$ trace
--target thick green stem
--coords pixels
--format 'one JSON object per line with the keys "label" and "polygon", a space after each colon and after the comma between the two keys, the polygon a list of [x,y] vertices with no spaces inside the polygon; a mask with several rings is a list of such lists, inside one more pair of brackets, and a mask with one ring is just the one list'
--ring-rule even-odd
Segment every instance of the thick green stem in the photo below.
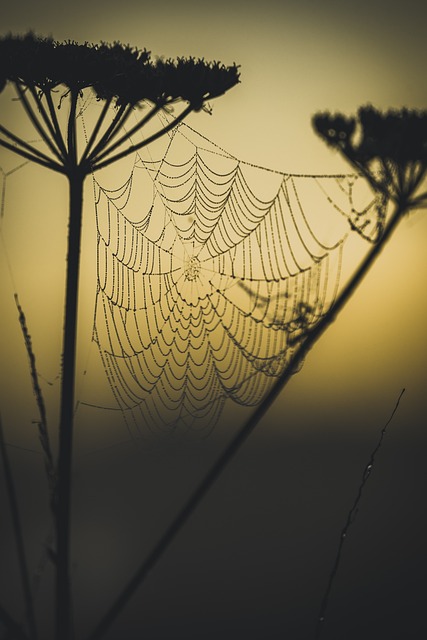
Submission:
{"label": "thick green stem", "polygon": [[65,311],[63,346],[63,361],[61,395],[59,445],[56,504],[57,559],[56,594],[56,640],[71,640],[71,596],[69,571],[70,537],[70,516],[72,460],[74,401],[78,298],[78,286],[81,236],[84,174],[76,168],[68,174],[70,196]]}

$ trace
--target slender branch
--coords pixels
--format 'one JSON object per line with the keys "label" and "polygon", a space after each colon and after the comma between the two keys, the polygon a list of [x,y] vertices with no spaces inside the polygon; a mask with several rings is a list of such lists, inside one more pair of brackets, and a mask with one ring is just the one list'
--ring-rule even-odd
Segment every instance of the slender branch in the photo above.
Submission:
{"label": "slender branch", "polygon": [[3,624],[6,628],[8,632],[13,636],[13,640],[30,640],[22,628],[8,613],[0,603],[0,619]]}
{"label": "slender branch", "polygon": [[172,541],[204,498],[228,464],[249,436],[291,378],[313,345],[333,322],[338,314],[355,291],[366,274],[381,252],[401,218],[402,214],[407,208],[403,205],[397,205],[385,230],[380,242],[372,247],[357,271],[338,297],[332,308],[318,323],[315,327],[308,332],[304,342],[289,362],[287,367],[260,404],[222,453],[184,505],[158,542],[130,579],[87,640],[100,640],[152,569],[160,559]]}
{"label": "slender branch", "polygon": [[416,174],[414,170],[414,175],[412,180],[410,183],[408,191],[411,193],[415,191],[418,187],[424,178],[426,174],[427,168],[424,163],[420,163],[420,165],[417,173]]}
{"label": "slender branch", "polygon": [[121,105],[118,109],[116,113],[109,126],[101,138],[98,142],[88,158],[91,163],[98,153],[103,150],[105,146],[108,142],[115,134],[119,130],[122,116],[124,118],[124,112],[128,113],[132,110],[130,106],[128,107],[128,111],[125,110],[127,109],[126,105]]}
{"label": "slender branch", "polygon": [[33,351],[31,337],[28,331],[25,315],[19,303],[17,294],[15,294],[15,301],[19,315],[19,320],[29,360],[31,378],[34,392],[39,412],[39,422],[38,420],[39,437],[44,455],[46,472],[47,474],[52,506],[54,505],[54,496],[56,481],[56,476],[48,432],[46,410],[42,391],[40,387],[37,370],[35,357]]}
{"label": "slender branch", "polygon": [[43,140],[52,152],[58,159],[62,160],[61,155],[58,150],[52,142],[49,136],[38,120],[36,115],[33,110],[30,103],[27,99],[25,92],[20,85],[19,82],[15,82],[14,85],[19,96],[21,100],[21,103],[26,113],[33,125],[37,132],[39,133]]}
{"label": "slender branch", "polygon": [[346,158],[366,179],[374,191],[379,191],[388,198],[392,198],[395,202],[395,195],[391,193],[387,189],[385,185],[380,181],[375,180],[373,176],[361,163],[354,160],[344,152]]}
{"label": "slender branch", "polygon": [[57,143],[63,155],[64,159],[66,159],[68,154],[59,123],[57,116],[50,89],[47,89],[44,94],[48,105],[49,111],[56,134]]}
{"label": "slender branch", "polygon": [[[44,121],[49,131],[51,138],[55,141],[57,148],[52,150],[61,162],[65,163],[67,155],[65,147],[63,143],[62,137],[57,119],[56,120],[56,125],[49,115],[44,106],[42,100],[37,93],[35,87],[29,85],[29,89]],[[46,93],[50,93],[50,89],[46,89]],[[53,113],[56,119],[55,111],[53,108]]]}
{"label": "slender branch", "polygon": [[150,144],[177,126],[194,108],[190,104],[183,112],[167,125],[140,143],[133,145],[121,152],[99,163],[92,166],[92,171],[94,172],[105,167],[118,160],[125,157],[138,150]]}
{"label": "slender branch", "polygon": [[412,189],[412,185],[415,183],[417,163],[414,161],[409,163],[408,170],[407,191],[408,195],[410,193]]}
{"label": "slender branch", "polygon": [[80,161],[81,164],[84,163],[89,154],[98,134],[107,114],[112,102],[112,98],[108,98],[110,99],[106,99],[101,113],[94,127],[90,137],[87,143]]}
{"label": "slender branch", "polygon": [[65,173],[64,167],[53,161],[47,162],[38,157],[18,148],[15,146],[5,141],[0,140],[0,146],[5,148],[30,161],[60,173]]}
{"label": "slender branch", "polygon": [[68,157],[72,167],[75,167],[77,164],[77,150],[76,127],[76,114],[78,95],[78,93],[75,89],[71,91],[70,111],[68,121],[67,143],[68,145]]}
{"label": "slender branch", "polygon": [[396,413],[401,399],[406,389],[402,389],[392,413],[387,422],[382,429],[377,444],[371,453],[369,460],[363,472],[362,479],[352,506],[348,513],[346,521],[340,535],[340,540],[335,560],[331,571],[329,577],[327,585],[321,604],[315,631],[315,640],[319,640],[324,624],[325,617],[330,595],[338,570],[341,559],[343,547],[346,539],[349,528],[354,523],[362,497],[363,491],[372,471],[376,456],[382,444],[388,426]]}
{"label": "slender branch", "polygon": [[[381,164],[386,181],[387,184],[393,187],[393,194],[397,193],[397,186],[394,179],[392,165],[386,158],[381,158]],[[389,194],[392,193],[390,189],[386,192]]]}
{"label": "slender branch", "polygon": [[[2,133],[16,144],[19,145],[32,154],[38,157],[43,160],[47,163],[54,163],[55,161],[51,158],[28,143],[23,140],[18,136],[14,134],[1,124],[0,127],[0,133]],[[12,150],[16,148],[12,146]],[[0,143],[2,142],[0,139]]]}
{"label": "slender branch", "polygon": [[[157,113],[163,108],[155,105],[142,119],[113,144],[98,154],[94,160],[96,163],[103,159],[125,142],[133,135],[149,122],[153,117]],[[124,122],[123,120],[120,124],[120,128],[123,126]],[[128,112],[127,118],[131,114]]]}
{"label": "slender branch", "polygon": [[15,540],[17,551],[21,577],[21,581],[24,597],[27,621],[31,639],[37,640],[37,630],[34,611],[33,600],[31,592],[29,574],[24,545],[21,521],[19,512],[18,503],[14,482],[4,438],[1,416],[0,417],[0,452],[4,469],[5,480],[10,506]]}
{"label": "slender branch", "polygon": [[426,205],[422,202],[427,200],[427,191],[422,193],[413,200],[410,201],[410,207],[414,209],[417,208],[424,208],[425,206]]}

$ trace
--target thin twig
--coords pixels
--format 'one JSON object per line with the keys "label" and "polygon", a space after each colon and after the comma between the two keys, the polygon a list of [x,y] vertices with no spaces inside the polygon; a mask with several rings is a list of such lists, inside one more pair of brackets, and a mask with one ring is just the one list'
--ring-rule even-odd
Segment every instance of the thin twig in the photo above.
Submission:
{"label": "thin twig", "polygon": [[[112,120],[110,124],[100,139],[93,149],[90,153],[90,155],[85,153],[83,157],[85,161],[88,157],[90,163],[92,162],[99,152],[103,150],[105,146],[118,131],[120,127],[121,118],[122,118],[126,110],[126,105],[121,105],[118,109]],[[128,111],[131,109],[128,107]]]}
{"label": "thin twig", "polygon": [[[29,89],[40,113],[47,127],[51,137],[55,142],[58,148],[51,147],[51,149],[62,163],[65,163],[67,155],[65,147],[63,143],[62,136],[59,127],[59,123],[57,122],[55,110],[51,111],[49,106],[49,115],[45,108],[42,101],[42,97],[38,95],[36,89],[30,85]],[[50,90],[46,89],[43,95],[50,94]],[[52,117],[55,116],[55,119]]]}
{"label": "thin twig", "polygon": [[12,640],[30,640],[22,628],[10,615],[0,603],[0,619],[2,623],[6,628],[8,632],[11,636]]}
{"label": "thin twig", "polygon": [[364,489],[372,471],[376,456],[382,444],[388,426],[392,420],[398,408],[401,399],[405,391],[404,387],[401,392],[391,415],[387,422],[382,429],[377,444],[371,453],[369,460],[363,471],[362,480],[352,506],[348,513],[346,521],[340,535],[340,539],[334,564],[330,573],[326,589],[322,599],[315,632],[315,640],[319,639],[324,625],[325,617],[329,599],[338,570],[341,559],[343,547],[350,527],[355,521]]}
{"label": "thin twig", "polygon": [[96,141],[96,139],[103,123],[110,107],[111,106],[112,98],[108,98],[105,102],[102,110],[97,120],[93,129],[90,137],[87,143],[81,158],[80,162],[84,163]]}
{"label": "thin twig", "polygon": [[1,417],[0,415],[0,453],[3,463],[6,487],[9,500],[15,540],[17,551],[21,577],[21,581],[24,597],[27,621],[31,640],[37,640],[37,630],[34,611],[33,600],[31,592],[29,574],[24,545],[21,521],[19,512],[18,503],[14,482],[8,454],[4,438]]}
{"label": "thin twig", "polygon": [[[150,144],[177,126],[182,121],[186,118],[193,109],[191,103],[183,112],[167,125],[149,137],[139,143],[135,144],[105,160],[102,161],[98,164],[95,158],[95,163],[92,167],[92,171],[94,172],[109,165],[114,162],[125,157],[134,152]],[[143,124],[139,123],[138,130]]]}
{"label": "thin twig", "polygon": [[76,113],[78,97],[78,92],[72,89],[71,94],[70,107],[70,111],[68,119],[67,139],[68,151],[68,156],[72,167],[74,168],[77,164],[77,143],[75,122],[76,120]]}
{"label": "thin twig", "polygon": [[33,352],[31,337],[28,331],[25,315],[19,303],[18,294],[14,295],[16,305],[19,313],[19,320],[29,360],[30,372],[31,379],[39,413],[39,419],[37,422],[39,433],[39,438],[44,455],[45,463],[45,467],[48,479],[52,507],[54,504],[54,497],[56,481],[56,476],[52,452],[51,450],[47,424],[46,410],[42,391],[39,382],[34,351]]}
{"label": "thin twig", "polygon": [[42,138],[45,143],[51,151],[58,159],[62,161],[62,157],[58,150],[53,143],[48,134],[43,127],[39,121],[30,103],[25,94],[25,92],[18,82],[15,82],[14,84],[21,101],[21,103],[28,117],[36,130]]}
{"label": "thin twig", "polygon": [[[106,148],[96,155],[95,162],[98,163],[129,139],[133,135],[148,123],[162,108],[156,105],[141,119],[141,120],[109,147]],[[120,123],[120,128],[122,128],[125,122],[134,109],[130,109],[125,115]],[[111,141],[111,135],[107,143]]]}
{"label": "thin twig", "polygon": [[[82,220],[84,173],[80,170],[75,169],[69,176],[70,203],[69,208],[68,244],[63,345],[63,358],[60,405],[59,449],[57,471],[57,498],[55,503],[56,529],[56,545],[57,561],[56,581],[55,640],[71,640],[72,636],[71,588],[70,579],[70,531],[72,472],[73,434],[76,354],[77,330],[78,290]],[[74,135],[70,130],[71,147]],[[72,110],[70,117],[75,121]]]}
{"label": "thin twig", "polygon": [[[19,156],[37,164],[40,164],[48,169],[52,169],[52,171],[56,171],[59,173],[65,173],[64,167],[57,162],[55,162],[52,160],[44,160],[39,156],[44,154],[40,154],[36,149],[32,149],[32,152],[30,153],[11,144],[5,140],[0,140],[0,146],[11,151]],[[3,128],[4,127],[0,127],[0,133]],[[34,156],[33,152],[38,154]]]}
{"label": "thin twig", "polygon": [[44,94],[48,105],[49,111],[56,134],[57,143],[65,159],[67,158],[67,151],[61,130],[50,90],[46,89]]}

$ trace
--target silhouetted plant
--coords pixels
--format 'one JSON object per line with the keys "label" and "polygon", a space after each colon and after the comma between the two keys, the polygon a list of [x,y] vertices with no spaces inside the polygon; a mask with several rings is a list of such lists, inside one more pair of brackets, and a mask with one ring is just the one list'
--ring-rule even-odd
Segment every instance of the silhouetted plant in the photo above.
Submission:
{"label": "silhouetted plant", "polygon": [[[0,124],[0,145],[29,160],[66,176],[69,187],[69,224],[61,397],[56,493],[53,508],[56,524],[56,640],[68,640],[71,630],[69,567],[69,530],[74,398],[79,261],[82,219],[83,185],[86,176],[146,146],[172,129],[191,112],[203,110],[205,102],[223,94],[239,82],[239,72],[236,64],[227,67],[217,62],[206,62],[202,59],[183,58],[152,61],[149,52],[117,43],[96,45],[71,41],[61,42],[29,33],[23,36],[9,35],[0,39],[0,92],[9,82],[13,86],[20,104],[46,147],[43,151]],[[79,100],[86,90],[92,90],[102,106],[99,115],[84,147],[80,153],[76,124]],[[158,113],[177,104],[182,105],[181,111],[165,126],[161,126],[141,142],[132,145],[129,137],[144,127]],[[136,109],[142,105],[148,110],[128,132],[123,127]],[[65,127],[58,118],[57,109],[64,109],[64,100],[69,106]],[[0,608],[0,618],[13,635],[16,628]],[[112,106],[116,113],[108,122]]]}
{"label": "silhouetted plant", "polygon": [[131,596],[144,580],[186,522],[281,392],[294,373],[300,366],[308,352],[330,325],[360,284],[398,223],[410,210],[427,206],[427,192],[418,192],[427,171],[427,112],[416,112],[405,109],[382,114],[370,106],[359,110],[359,121],[341,115],[319,114],[314,117],[313,124],[318,133],[334,148],[339,150],[366,178],[374,190],[383,195],[386,206],[391,200],[396,206],[379,233],[373,246],[351,279],[339,295],[329,311],[311,328],[304,328],[304,317],[311,309],[301,309],[301,315],[298,339],[300,345],[288,365],[266,396],[209,470],[145,560],[137,569],[89,640],[99,640]]}
{"label": "silhouetted plant", "polygon": [[359,109],[357,117],[347,117],[341,114],[318,113],[313,119],[314,128],[327,144],[341,153],[368,181],[373,188],[382,193],[406,211],[425,206],[427,192],[417,193],[418,188],[425,177],[427,168],[427,112],[406,109],[392,110],[382,113],[370,105]]}
{"label": "silhouetted plant", "polygon": [[[119,44],[81,45],[74,42],[59,43],[29,34],[23,37],[9,36],[0,40],[0,91],[9,83],[15,88],[21,105],[46,146],[44,152],[0,124],[0,145],[34,162],[66,176],[69,182],[70,206],[62,380],[59,452],[57,470],[58,481],[54,503],[54,513],[57,527],[56,546],[56,640],[70,640],[71,630],[68,541],[74,395],[77,301],[83,183],[86,176],[146,146],[173,128],[191,112],[203,109],[206,101],[224,93],[238,82],[239,74],[236,65],[229,67],[192,58],[151,62],[149,53]],[[342,154],[386,201],[394,203],[394,210],[387,216],[375,243],[350,281],[344,288],[329,311],[313,326],[305,328],[304,317],[311,309],[302,309],[297,329],[298,347],[290,363],[265,398],[208,472],[144,562],[139,567],[89,638],[93,640],[101,637],[155,564],[278,395],[313,345],[328,327],[351,296],[375,260],[401,218],[409,211],[427,205],[427,193],[421,190],[427,167],[427,113],[405,110],[381,113],[372,107],[363,107],[355,119],[340,115],[320,114],[314,117],[314,126],[325,141]],[[79,154],[76,126],[79,99],[83,92],[91,89],[101,104],[100,113],[84,147]],[[159,111],[177,103],[187,103],[170,123],[137,144],[130,143],[130,137],[151,121]],[[0,605],[0,618],[12,637],[27,638],[26,634]],[[146,101],[151,105],[136,125],[125,131],[124,127],[137,106]],[[69,110],[66,125],[62,125],[57,116],[57,108],[66,100]],[[110,107],[115,107],[114,115],[109,121]],[[61,87],[59,104],[54,103]],[[29,629],[30,638],[34,640],[35,633]]]}
{"label": "silhouetted plant", "polygon": [[[394,203],[394,208],[388,222],[382,220],[382,228],[376,242],[361,267],[348,285],[346,299],[351,295],[374,261],[401,219],[411,211],[427,206],[427,191],[422,189],[427,170],[427,112],[405,109],[388,111],[383,113],[371,106],[360,107],[357,117],[347,117],[341,114],[319,113],[313,119],[314,128],[327,144],[339,152],[366,178],[373,189],[382,194],[385,199]],[[314,638],[319,639],[323,628],[328,601],[337,572],[346,533],[354,519],[362,494],[364,486],[368,478],[377,452],[381,445],[387,424],[383,429],[378,443],[365,470],[358,494],[342,532],[337,554],[322,601]],[[403,390],[391,417],[392,419],[404,390]]]}
{"label": "silhouetted plant", "polygon": [[[371,107],[364,107],[359,110],[359,120],[341,115],[319,114],[314,117],[313,124],[318,133],[334,148],[339,150],[368,181],[372,188],[383,196],[382,204],[385,209],[391,200],[395,206],[388,219],[381,220],[380,230],[371,249],[355,273],[326,314],[320,317],[318,323],[306,328],[305,317],[311,313],[310,308],[302,308],[298,324],[297,339],[299,346],[287,366],[269,392],[208,471],[149,554],[136,570],[94,632],[89,636],[88,640],[99,640],[152,569],[243,444],[279,395],[296,370],[300,367],[307,353],[331,324],[353,294],[373,264],[401,218],[411,210],[427,205],[427,192],[417,192],[427,172],[427,112],[418,112],[405,109],[384,114]],[[316,633],[321,633],[319,624]]]}

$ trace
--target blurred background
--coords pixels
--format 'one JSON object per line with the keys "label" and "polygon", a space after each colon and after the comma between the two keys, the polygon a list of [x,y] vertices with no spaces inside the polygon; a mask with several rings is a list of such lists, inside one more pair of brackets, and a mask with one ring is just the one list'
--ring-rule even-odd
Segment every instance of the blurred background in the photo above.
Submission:
{"label": "blurred background", "polygon": [[[304,364],[111,630],[109,638],[154,639],[313,639],[319,606],[335,556],[341,530],[360,483],[363,470],[403,387],[406,391],[380,451],[355,522],[349,533],[322,634],[325,639],[421,638],[427,630],[423,609],[426,596],[426,437],[425,433],[427,338],[425,333],[427,264],[425,248],[427,221],[422,210],[406,218],[353,298],[312,351]],[[425,8],[421,0],[398,3],[375,0],[357,2],[289,0],[150,3],[143,1],[41,2],[19,1],[0,8],[1,35],[34,30],[37,34],[92,42],[120,40],[163,56],[192,55],[241,65],[241,84],[213,103],[213,114],[194,114],[187,122],[237,158],[279,171],[310,174],[344,172],[350,169],[315,136],[310,119],[318,109],[354,113],[359,106],[426,108],[425,61]],[[26,315],[49,409],[51,432],[55,433],[61,345],[67,197],[65,180],[35,167],[26,167],[8,176],[0,251],[0,407],[23,508],[31,565],[42,572],[38,594],[43,622],[49,629],[51,574],[41,551],[50,534],[43,463],[34,422],[37,416],[13,294],[17,292]],[[73,552],[73,574],[77,638],[92,627],[236,429],[236,419],[223,418],[207,440],[186,442],[132,441],[123,422],[80,408],[76,420]],[[87,370],[96,354],[90,346],[95,280],[95,233],[90,203],[85,213],[80,372]],[[1,480],[0,602],[18,617],[22,609],[4,486]],[[20,164],[2,152],[0,164],[6,172]],[[15,104],[1,102],[1,116],[13,120]]]}

